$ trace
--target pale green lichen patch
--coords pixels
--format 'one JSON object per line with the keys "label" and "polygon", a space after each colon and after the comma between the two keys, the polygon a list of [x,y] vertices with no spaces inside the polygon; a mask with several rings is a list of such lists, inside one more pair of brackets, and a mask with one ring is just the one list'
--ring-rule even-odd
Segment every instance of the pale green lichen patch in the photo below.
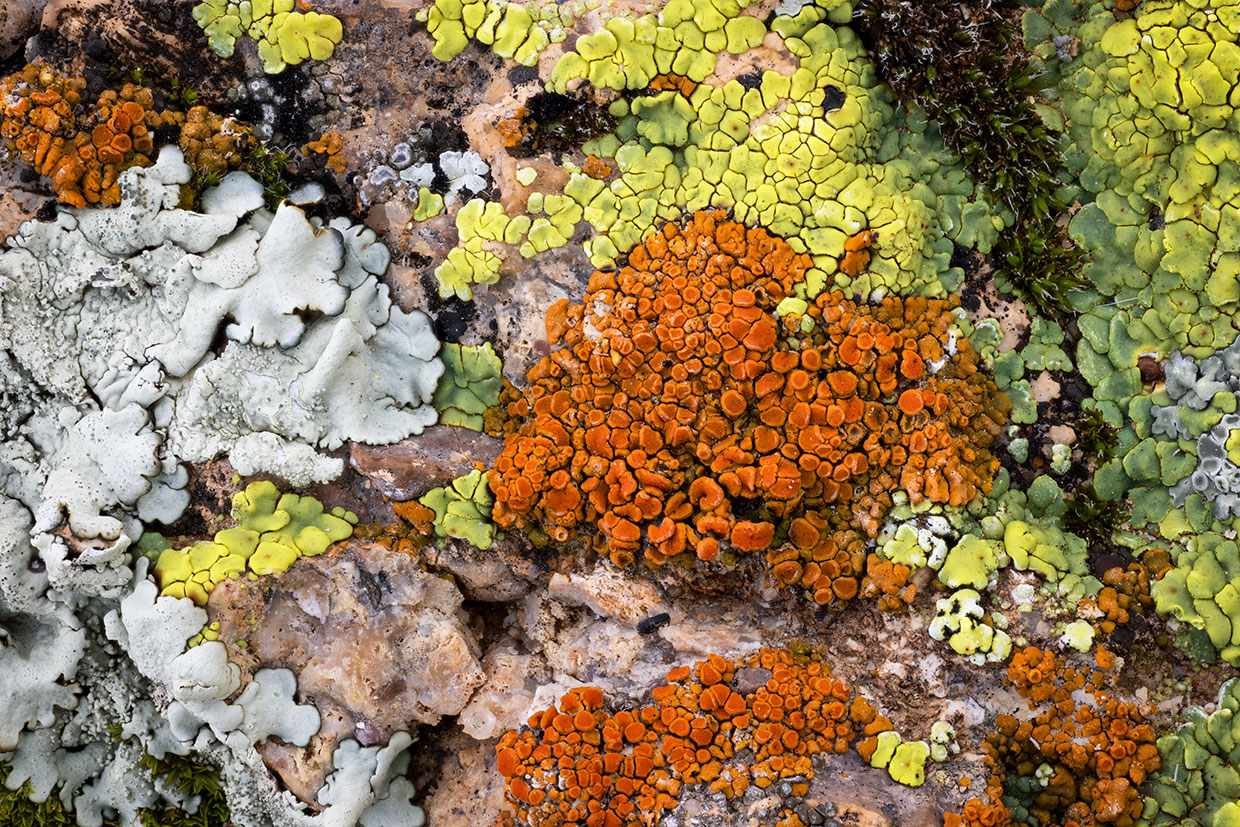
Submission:
{"label": "pale green lichen patch", "polygon": [[463,346],[453,343],[445,343],[439,355],[445,366],[445,374],[440,380],[432,402],[439,413],[441,423],[469,428],[478,431],[483,430],[483,413],[498,403],[503,381],[501,374],[502,364],[490,343],[479,346]]}
{"label": "pale green lichen patch", "polygon": [[463,539],[479,549],[488,549],[495,539],[495,527],[490,518],[493,501],[485,476],[479,469],[469,474],[456,479],[449,485],[433,489],[419,499],[420,503],[435,512],[434,529],[436,538],[442,541],[449,537]]}

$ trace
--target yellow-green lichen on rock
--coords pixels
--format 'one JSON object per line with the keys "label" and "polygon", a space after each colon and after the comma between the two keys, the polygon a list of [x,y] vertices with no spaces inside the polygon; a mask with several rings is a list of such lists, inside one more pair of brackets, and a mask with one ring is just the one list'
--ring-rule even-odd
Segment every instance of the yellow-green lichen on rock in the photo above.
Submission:
{"label": "yellow-green lichen on rock", "polygon": [[[1085,272],[1093,288],[1073,299],[1084,313],[1103,304],[1118,304],[1132,335],[1163,355],[1177,349],[1201,358],[1233,341],[1237,332],[1233,320],[1240,298],[1240,140],[1233,119],[1240,98],[1233,92],[1240,77],[1240,5],[1230,1],[1204,3],[1181,0],[1148,0],[1119,20],[1107,4],[1051,0],[1041,12],[1030,12],[1025,19],[1026,44],[1043,49],[1049,68],[1063,74],[1059,101],[1073,146],[1065,157],[1080,181],[1079,199],[1084,205],[1071,221],[1070,234],[1093,257]],[[1050,42],[1078,38],[1075,56],[1054,57]]]}
{"label": "yellow-green lichen on rock", "polygon": [[495,539],[495,526],[491,520],[493,497],[489,489],[485,474],[480,470],[475,470],[466,475],[459,477],[446,486],[435,488],[419,499],[420,503],[434,512],[434,531],[436,539],[441,542],[450,537],[464,539],[478,549],[489,549]]}
{"label": "yellow-green lichen on rock", "polygon": [[300,557],[321,555],[333,544],[351,536],[357,516],[339,507],[327,513],[319,501],[311,497],[281,492],[270,481],[254,482],[234,496],[232,514],[236,526],[216,532],[213,539],[179,549],[144,539],[143,548],[154,557],[157,552],[154,574],[162,595],[190,598],[200,605],[205,604],[211,591],[223,580],[246,576],[252,579],[263,575],[281,573]]}
{"label": "yellow-green lichen on rock", "polygon": [[487,409],[498,404],[503,383],[501,361],[489,342],[479,346],[464,346],[454,343],[445,343],[439,355],[445,366],[445,373],[439,382],[433,400],[441,424],[460,426],[480,431],[484,428],[483,416]]}
{"label": "yellow-green lichen on rock", "polygon": [[[950,264],[956,242],[988,251],[1009,218],[976,197],[973,185],[920,110],[907,115],[879,81],[857,38],[847,26],[852,6],[839,0],[803,5],[795,16],[775,16],[769,27],[736,0],[673,0],[656,13],[608,20],[599,30],[582,36],[555,63],[547,90],[564,94],[588,85],[604,92],[646,90],[657,77],[671,75],[688,79],[682,91],[650,90],[650,94],[613,99],[607,111],[619,121],[615,132],[586,143],[584,153],[614,159],[619,174],[608,183],[565,163],[570,178],[562,194],[531,197],[524,227],[478,231],[479,215],[457,219],[462,240],[438,271],[442,293],[468,297],[470,284],[497,279],[500,257],[484,242],[514,239],[526,257],[566,243],[578,221],[584,220],[595,232],[583,245],[594,266],[610,266],[660,224],[709,207],[730,208],[739,222],[765,228],[787,239],[795,251],[811,254],[814,266],[800,292],[801,301],[832,288],[874,299],[888,293],[942,295],[958,286],[964,274]],[[720,57],[783,44],[796,67],[788,74],[768,68],[757,83],[711,80]],[[484,31],[495,10],[472,23],[487,5],[440,0],[427,18],[438,47],[445,45],[443,30]],[[868,246],[864,262],[844,264],[847,242],[865,232]],[[457,53],[463,40],[436,53],[446,57]]]}
{"label": "yellow-green lichen on rock", "polygon": [[575,0],[561,4],[551,3],[538,6],[506,2],[502,0],[437,0],[431,8],[418,13],[417,19],[425,24],[435,43],[432,53],[438,59],[447,61],[460,54],[472,39],[490,47],[497,55],[527,66],[535,66],[542,51],[551,43],[564,41],[567,36],[566,28],[579,16],[600,3]]}
{"label": "yellow-green lichen on rock", "polygon": [[343,35],[342,25],[337,18],[319,12],[298,10],[296,0],[204,0],[193,8],[194,19],[207,35],[211,48],[222,57],[230,57],[234,53],[236,40],[245,34],[256,41],[265,72],[274,74],[310,59],[323,60],[330,58]]}

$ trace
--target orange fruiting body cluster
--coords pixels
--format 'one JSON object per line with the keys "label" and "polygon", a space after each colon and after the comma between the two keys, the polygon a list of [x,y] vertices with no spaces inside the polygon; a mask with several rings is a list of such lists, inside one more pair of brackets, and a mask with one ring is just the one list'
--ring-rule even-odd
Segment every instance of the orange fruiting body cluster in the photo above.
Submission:
{"label": "orange fruiting body cluster", "polygon": [[548,338],[564,345],[529,371],[530,389],[507,410],[519,423],[487,478],[496,500],[492,518],[502,526],[538,527],[559,542],[570,539],[583,525],[596,527],[613,562],[627,566],[641,553],[655,567],[684,552],[710,562],[725,552],[764,552],[780,583],[801,585],[819,604],[856,597],[865,568],[864,536],[875,536],[899,485],[912,499],[962,505],[989,487],[998,462],[986,451],[1011,405],[979,369],[977,355],[950,332],[952,301],[889,297],[878,305],[856,303],[837,293],[822,294],[801,316],[776,314],[777,305],[804,281],[811,260],[766,231],[731,222],[722,211],[698,212],[683,226],[670,222],[633,250],[620,271],[594,273],[582,305],[560,301],[547,312]]}
{"label": "orange fruiting body cluster", "polygon": [[257,147],[258,142],[251,129],[234,118],[221,116],[200,105],[189,109],[185,115],[178,142],[186,161],[197,174],[218,176],[238,167],[247,154]]}
{"label": "orange fruiting body cluster", "polygon": [[530,717],[528,729],[504,733],[497,746],[497,767],[506,780],[506,798],[513,812],[498,819],[500,825],[615,827],[656,824],[663,813],[676,805],[683,784],[703,784],[728,798],[742,795],[751,784],[763,790],[784,779],[793,779],[793,795],[805,795],[814,772],[810,759],[816,754],[847,752],[853,737],[849,687],[835,677],[822,661],[785,650],[764,649],[741,666],[749,673],[740,677],[736,663],[718,656],[669,672],[666,684],[652,690],[652,702],[640,708],[606,711],[603,692],[595,687],[573,689],[555,706]]}
{"label": "orange fruiting body cluster", "polygon": [[582,165],[582,173],[595,180],[606,180],[612,173],[612,167],[607,161],[592,155],[588,155]]}
{"label": "orange fruiting body cluster", "polygon": [[62,202],[81,208],[87,204],[119,204],[120,195],[117,180],[119,173],[130,166],[150,164],[154,130],[173,121],[169,116],[152,111],[153,97],[150,90],[127,83],[120,91],[106,90],[92,107],[81,107],[81,96],[86,81],[63,77],[43,63],[34,63],[0,82],[0,131],[10,151],[51,179],[53,188]]}
{"label": "orange fruiting body cluster", "polygon": [[1103,587],[1093,601],[1102,617],[1096,624],[1101,632],[1108,634],[1114,632],[1117,626],[1129,623],[1132,612],[1153,611],[1154,603],[1150,591],[1149,571],[1143,561],[1130,563],[1123,569],[1117,566],[1107,570],[1102,577]]}
{"label": "orange fruiting body cluster", "polygon": [[304,148],[306,153],[320,154],[324,156],[327,168],[337,173],[343,173],[346,168],[346,160],[342,153],[343,145],[343,139],[341,135],[333,130],[323,134],[319,139],[307,143]]}
{"label": "orange fruiting body cluster", "polygon": [[[1106,687],[1114,681],[1102,671],[1072,668],[1057,659],[1053,653],[1029,647],[1013,656],[1006,678],[1038,713],[1031,721],[1021,721],[1009,715],[997,716],[998,732],[986,738],[986,760],[992,770],[987,788],[989,803],[973,798],[960,814],[945,814],[945,827],[1009,825],[1015,822],[999,796],[1011,793],[1010,776],[1031,777],[1043,762],[1053,771],[1032,797],[1022,803],[1033,822],[1044,827],[1092,827],[1096,825],[1132,826],[1144,807],[1137,788],[1161,765],[1153,729],[1145,720],[1151,709],[1116,699]],[[1114,664],[1114,657],[1101,650],[1097,662],[1104,668]],[[1091,703],[1078,703],[1073,696],[1080,691],[1093,698]]]}
{"label": "orange fruiting body cluster", "polygon": [[910,566],[883,559],[873,552],[866,557],[866,573],[862,583],[861,593],[863,597],[877,598],[878,607],[883,611],[898,612],[906,610],[912,603],[917,593],[916,585],[908,582],[913,570]]}
{"label": "orange fruiting body cluster", "polygon": [[839,267],[842,272],[851,277],[857,276],[868,266],[871,256],[870,248],[873,242],[875,234],[871,231],[865,230],[846,239],[844,244],[845,254],[840,260]]}
{"label": "orange fruiting body cluster", "polygon": [[64,76],[40,61],[0,80],[0,134],[8,150],[51,180],[52,188],[61,202],[79,208],[88,204],[106,206],[120,203],[119,174],[130,167],[151,165],[157,131],[168,126],[174,128],[186,161],[196,173],[217,175],[238,167],[256,143],[251,131],[233,119],[216,115],[204,106],[194,106],[186,112],[173,109],[156,109],[154,91],[128,82],[118,90],[103,90],[92,106],[83,102],[84,80]]}
{"label": "orange fruiting body cluster", "polygon": [[672,73],[657,74],[651,81],[650,89],[658,91],[676,91],[687,99],[692,95],[698,84],[686,76]]}

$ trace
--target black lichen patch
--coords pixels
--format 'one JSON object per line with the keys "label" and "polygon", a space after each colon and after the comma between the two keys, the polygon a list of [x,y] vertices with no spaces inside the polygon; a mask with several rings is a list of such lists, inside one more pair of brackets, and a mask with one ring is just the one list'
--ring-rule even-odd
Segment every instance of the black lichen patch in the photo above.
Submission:
{"label": "black lichen patch", "polygon": [[833,111],[843,106],[846,98],[845,93],[840,89],[832,85],[828,85],[824,89],[823,110],[827,112]]}
{"label": "black lichen patch", "polygon": [[477,308],[473,301],[464,301],[454,297],[445,301],[445,306],[434,315],[434,327],[437,338],[445,342],[458,342],[468,329],[470,324],[477,314]]}
{"label": "black lichen patch", "polygon": [[577,151],[586,141],[615,131],[618,121],[601,105],[593,100],[551,92],[540,92],[528,100],[516,119],[520,122],[520,137],[508,150],[513,157],[524,158],[543,153],[558,154]]}
{"label": "black lichen patch", "polygon": [[538,80],[538,72],[536,67],[518,65],[508,71],[507,77],[509,81],[514,87]]}

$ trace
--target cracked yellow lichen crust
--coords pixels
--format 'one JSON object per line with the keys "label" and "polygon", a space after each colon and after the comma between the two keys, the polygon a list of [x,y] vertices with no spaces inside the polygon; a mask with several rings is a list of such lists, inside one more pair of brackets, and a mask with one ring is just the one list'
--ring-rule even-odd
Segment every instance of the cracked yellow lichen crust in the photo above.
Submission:
{"label": "cracked yellow lichen crust", "polygon": [[[937,129],[917,110],[907,116],[879,82],[854,33],[841,25],[851,13],[848,4],[804,5],[796,16],[775,16],[769,27],[731,0],[710,4],[674,0],[656,14],[608,20],[599,30],[583,36],[555,64],[547,90],[560,94],[587,86],[640,94],[613,98],[608,113],[619,120],[615,132],[587,142],[582,151],[614,162],[619,173],[609,183],[571,165],[562,195],[532,196],[526,213],[511,217],[488,206],[457,220],[463,240],[439,273],[443,291],[463,295],[468,282],[488,283],[498,278],[500,258],[483,243],[502,239],[528,257],[565,243],[573,225],[582,219],[594,230],[583,246],[595,266],[610,266],[663,222],[709,207],[727,207],[739,222],[762,226],[786,238],[796,252],[810,254],[813,265],[798,293],[803,300],[830,288],[877,299],[888,293],[941,296],[959,285],[962,273],[950,265],[955,243],[988,250],[1008,216],[975,196],[973,184],[943,146]],[[721,55],[743,53],[769,43],[790,53],[791,74],[774,70],[726,81],[713,76]],[[456,14],[456,0],[440,0],[430,16]],[[667,76],[684,76],[686,83],[659,90]],[[851,250],[850,239],[865,238]]]}

